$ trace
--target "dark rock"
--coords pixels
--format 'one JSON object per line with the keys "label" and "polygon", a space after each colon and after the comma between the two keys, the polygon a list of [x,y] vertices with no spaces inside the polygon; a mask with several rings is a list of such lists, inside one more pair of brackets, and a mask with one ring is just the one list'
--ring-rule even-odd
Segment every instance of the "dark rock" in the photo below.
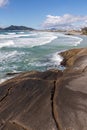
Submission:
{"label": "dark rock", "polygon": [[23,26],[21,26],[11,25],[11,26],[4,28],[0,28],[1,31],[18,31],[25,30],[32,31],[37,30],[29,27]]}
{"label": "dark rock", "polygon": [[87,27],[83,27],[85,28],[81,28],[83,29],[81,30],[83,35],[87,35]]}
{"label": "dark rock", "polygon": [[39,72],[32,72],[24,73],[18,76],[17,77],[7,81],[1,85],[0,86],[0,126],[1,130],[26,130],[49,130],[57,130],[53,115],[52,110],[52,101],[51,94],[52,96],[52,91],[54,88],[54,82],[56,77],[56,79],[61,76],[62,72],[55,71],[51,70],[52,71],[44,72],[45,73]]}
{"label": "dark rock", "polygon": [[84,69],[82,68],[86,67],[87,63],[87,49],[83,48],[84,49],[81,48],[79,49],[74,49],[63,52],[60,53],[61,57],[62,55],[64,59],[61,63],[63,65],[68,67],[72,67],[76,68],[76,67],[80,69]]}
{"label": "dark rock", "polygon": [[70,67],[71,65],[72,67],[74,63],[77,55],[82,49],[71,49],[73,50],[68,50],[60,53],[60,54],[64,59],[61,63],[62,65]]}
{"label": "dark rock", "polygon": [[68,68],[63,72],[62,72],[58,70],[51,70],[44,72],[40,72],[34,71],[22,73],[17,76],[16,77],[5,82],[0,85],[0,130],[87,130],[87,49],[74,49],[64,52],[60,53],[64,58],[63,62],[62,63]]}
{"label": "dark rock", "polygon": [[18,75],[20,73],[13,72],[11,73],[7,73],[6,76],[11,76]]}

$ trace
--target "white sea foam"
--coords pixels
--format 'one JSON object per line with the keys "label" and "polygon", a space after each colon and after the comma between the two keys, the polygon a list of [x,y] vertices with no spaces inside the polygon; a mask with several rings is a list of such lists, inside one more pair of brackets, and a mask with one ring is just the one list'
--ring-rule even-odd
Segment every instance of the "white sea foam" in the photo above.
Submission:
{"label": "white sea foam", "polygon": [[[19,33],[11,32],[12,33],[9,32],[5,34],[0,34],[0,39],[6,39],[15,38],[26,37],[30,36],[28,37],[33,36],[42,36],[43,34],[38,32],[36,33],[37,32],[32,33],[18,32]],[[45,33],[45,35],[46,35],[46,34]]]}
{"label": "white sea foam", "polygon": [[45,63],[41,62],[30,62],[32,63],[28,63],[28,65],[39,67],[43,67],[48,66],[51,64],[48,62],[43,62]]}
{"label": "white sea foam", "polygon": [[0,48],[5,47],[9,47],[10,45],[10,47],[14,45],[14,42],[11,40],[7,41],[0,41]]}
{"label": "white sea foam", "polygon": [[3,64],[1,63],[6,63],[6,64],[10,62],[10,63],[13,62],[19,61],[23,59],[20,58],[26,53],[22,52],[19,52],[15,50],[16,51],[6,52],[2,52],[4,53],[0,52],[0,63]]}
{"label": "white sea foam", "polygon": [[0,84],[1,84],[6,81],[14,77],[15,76],[10,76],[12,77],[8,77],[2,78],[0,80]]}
{"label": "white sea foam", "polygon": [[25,36],[29,36],[29,34],[10,34],[8,35],[0,35],[0,39],[6,39],[15,38],[19,38]]}
{"label": "white sea foam", "polygon": [[0,84],[4,82],[10,78],[1,78],[0,80]]}
{"label": "white sea foam", "polygon": [[[2,47],[9,46],[9,45],[13,46],[14,43],[14,47],[25,47],[23,46],[27,47],[25,46],[30,47],[38,46],[43,45],[44,45],[51,42],[52,41],[58,37],[57,35],[56,37],[54,33],[39,32],[35,32],[33,33],[26,33],[22,34],[8,33],[8,35],[5,35],[1,34],[0,37],[1,41],[2,39],[2,43],[1,42],[0,40],[0,49]],[[3,42],[5,39],[6,41],[7,42]],[[32,35],[33,37],[34,38],[31,37]]]}
{"label": "white sea foam", "polygon": [[[13,40],[11,41],[9,41],[9,45],[11,42],[11,46],[13,41],[15,43],[15,46],[17,46],[18,44],[19,48],[21,44],[21,46],[25,46],[32,47],[40,45],[44,45],[48,43],[49,43],[55,39],[59,37],[62,37],[60,42],[64,44],[65,45],[74,46],[78,46],[76,45],[80,44],[83,39],[79,37],[75,36],[71,36],[70,34],[70,36],[59,33],[45,32],[39,32],[27,33],[21,32],[17,34],[13,32],[12,33],[8,33],[8,35],[6,35],[0,34],[0,38],[1,40],[5,40],[6,38],[7,42],[6,40],[7,43],[6,43],[3,45],[0,43],[1,44],[0,47],[2,47],[6,45],[7,46],[8,44],[8,39],[9,40]],[[31,36],[36,36],[32,38]]]}
{"label": "white sea foam", "polygon": [[24,34],[26,32],[19,32],[19,34]]}
{"label": "white sea foam", "polygon": [[68,38],[72,38],[74,41],[73,40],[74,46],[80,45],[79,44],[84,40],[82,38],[75,36],[71,36]]}
{"label": "white sea foam", "polygon": [[6,34],[11,35],[15,35],[17,33],[14,32],[10,33],[12,32]]}
{"label": "white sea foam", "polygon": [[61,37],[60,42],[60,43],[66,46],[66,45],[71,46],[77,46],[81,43],[83,39],[80,37],[79,36],[67,35],[60,33],[56,33],[56,36],[57,34],[60,39]]}
{"label": "white sea foam", "polygon": [[63,59],[63,57],[61,57],[58,53],[60,52],[57,52],[54,54],[53,55],[51,58],[51,62],[52,60],[53,64],[59,66]]}
{"label": "white sea foam", "polygon": [[0,62],[2,62],[6,60],[7,59],[14,57],[16,54],[17,56],[17,51],[12,51],[14,52],[4,52],[4,54],[0,52]]}
{"label": "white sea foam", "polygon": [[[44,45],[51,42],[52,41],[58,37],[52,34],[54,33],[49,33],[51,34],[47,33],[39,33],[35,34],[36,33],[32,34],[27,34],[19,35],[15,38],[14,38],[12,39],[12,36],[13,37],[15,36],[12,35],[9,37],[10,39],[8,40],[1,40],[0,43],[0,48],[9,46],[12,47],[27,47],[31,48],[31,47]],[[33,36],[37,35],[37,37],[31,38],[33,37],[29,38],[22,38],[21,36],[29,36],[30,35],[35,35]],[[21,38],[18,37],[20,36]],[[10,40],[11,39],[12,40]]]}
{"label": "white sea foam", "polygon": [[[21,46],[26,47],[27,46],[28,47],[32,47],[44,45],[51,42],[52,41],[58,37],[54,36],[52,37],[48,37],[42,38],[44,37],[40,38],[29,38],[25,39],[25,38],[18,39],[15,41],[16,45],[20,47],[20,46],[23,47]],[[19,44],[20,45],[17,44],[18,42]]]}
{"label": "white sea foam", "polygon": [[48,56],[50,57],[46,59],[49,59],[45,61],[44,60],[40,61],[30,62],[28,63],[29,67],[31,65],[32,66],[41,67],[45,67],[48,68],[46,69],[51,68],[49,69],[57,67],[58,69],[58,67],[61,63],[63,59],[63,57],[62,57],[57,53],[61,53],[59,52],[58,52],[54,53],[55,54]]}
{"label": "white sea foam", "polygon": [[83,40],[82,38],[78,36],[74,36],[70,35],[71,36],[65,35],[64,36],[64,37],[69,38],[71,41],[71,45],[72,45],[76,46],[80,44]]}
{"label": "white sea foam", "polygon": [[[0,39],[3,41],[5,38],[6,40],[6,42],[2,43],[0,43],[0,48],[4,46],[4,47],[7,46],[11,46],[9,45],[16,47],[32,47],[37,46],[44,45],[51,42],[59,37],[63,37],[60,42],[64,44],[65,45],[75,46],[79,44],[81,44],[79,43],[83,40],[81,38],[73,36],[68,36],[63,34],[46,32],[36,32],[32,33],[28,33],[26,34],[27,33],[21,34],[14,34],[14,33],[7,35],[0,35]],[[31,36],[36,36],[32,38]]]}
{"label": "white sea foam", "polygon": [[82,38],[77,39],[79,40],[73,45],[75,46],[79,45],[83,40]]}

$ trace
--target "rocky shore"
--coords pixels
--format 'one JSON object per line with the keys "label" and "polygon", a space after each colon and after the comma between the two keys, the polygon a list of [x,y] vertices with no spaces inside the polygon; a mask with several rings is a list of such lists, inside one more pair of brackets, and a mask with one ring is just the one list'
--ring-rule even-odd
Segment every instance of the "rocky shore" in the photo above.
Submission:
{"label": "rocky shore", "polygon": [[87,130],[87,48],[83,48],[79,49],[74,49],[70,50],[60,53],[60,54],[64,59],[61,64],[65,66],[66,66],[66,68],[63,72],[59,70],[51,70],[44,72],[31,71],[31,72],[22,73],[16,76],[16,77],[5,82],[0,85],[0,130]]}

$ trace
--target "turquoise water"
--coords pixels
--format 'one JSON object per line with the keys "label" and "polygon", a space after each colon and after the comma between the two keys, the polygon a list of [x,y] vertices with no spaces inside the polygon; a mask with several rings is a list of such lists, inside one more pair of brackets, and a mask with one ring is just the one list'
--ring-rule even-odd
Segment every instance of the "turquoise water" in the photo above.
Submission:
{"label": "turquoise water", "polygon": [[4,78],[8,78],[6,77],[6,73],[10,72],[21,72],[33,70],[44,71],[50,69],[61,69],[60,63],[62,59],[58,54],[61,51],[63,51],[67,49],[75,48],[79,47],[83,47],[87,46],[86,40],[87,42],[87,37],[85,36],[70,36],[59,33],[47,32],[0,32],[0,76],[1,82]]}

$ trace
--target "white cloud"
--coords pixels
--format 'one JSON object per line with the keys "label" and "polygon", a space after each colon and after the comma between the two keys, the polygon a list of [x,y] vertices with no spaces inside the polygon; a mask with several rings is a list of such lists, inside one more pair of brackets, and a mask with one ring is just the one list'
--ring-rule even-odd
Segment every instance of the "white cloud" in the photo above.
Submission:
{"label": "white cloud", "polygon": [[42,26],[45,28],[56,28],[54,27],[61,29],[74,29],[72,28],[76,29],[74,28],[80,28],[86,25],[87,25],[87,16],[76,16],[69,14],[65,14],[62,16],[57,16],[47,15],[46,19],[43,23]]}
{"label": "white cloud", "polygon": [[8,0],[0,0],[0,7],[1,7],[5,6],[8,2]]}

